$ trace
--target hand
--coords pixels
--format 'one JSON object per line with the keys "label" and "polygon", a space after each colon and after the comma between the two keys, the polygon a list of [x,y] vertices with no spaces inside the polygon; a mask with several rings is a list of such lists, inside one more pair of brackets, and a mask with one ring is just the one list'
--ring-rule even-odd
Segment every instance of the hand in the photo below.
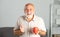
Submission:
{"label": "hand", "polygon": [[24,32],[24,26],[22,25],[20,25],[20,31],[23,32]]}
{"label": "hand", "polygon": [[38,34],[39,32],[39,31],[38,27],[34,27],[32,30],[32,31],[34,34]]}

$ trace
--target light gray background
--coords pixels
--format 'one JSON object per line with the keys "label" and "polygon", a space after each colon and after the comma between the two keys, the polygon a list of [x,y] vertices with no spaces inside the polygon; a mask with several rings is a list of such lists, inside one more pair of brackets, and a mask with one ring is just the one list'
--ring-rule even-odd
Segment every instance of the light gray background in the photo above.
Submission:
{"label": "light gray background", "polygon": [[38,16],[43,18],[46,25],[46,28],[49,29],[49,20],[50,16],[49,18],[50,14],[49,10],[50,11],[49,9],[49,5],[51,2],[51,0],[0,0],[0,27],[14,27],[19,16],[20,16],[24,14],[24,5],[27,3],[33,3],[35,5],[36,11],[35,10],[36,14],[37,16],[38,14]]}

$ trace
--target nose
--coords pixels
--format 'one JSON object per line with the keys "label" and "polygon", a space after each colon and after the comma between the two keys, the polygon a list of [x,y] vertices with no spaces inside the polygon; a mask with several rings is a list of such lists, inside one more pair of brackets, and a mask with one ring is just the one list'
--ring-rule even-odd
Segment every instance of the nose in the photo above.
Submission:
{"label": "nose", "polygon": [[28,12],[30,12],[29,8],[27,11]]}

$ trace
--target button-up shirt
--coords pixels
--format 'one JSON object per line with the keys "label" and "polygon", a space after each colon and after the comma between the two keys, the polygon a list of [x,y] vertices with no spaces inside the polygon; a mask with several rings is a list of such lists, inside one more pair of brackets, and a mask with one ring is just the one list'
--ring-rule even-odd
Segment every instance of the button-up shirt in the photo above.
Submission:
{"label": "button-up shirt", "polygon": [[24,26],[24,30],[26,32],[22,35],[19,36],[22,37],[40,37],[40,35],[38,34],[34,34],[29,31],[34,27],[37,27],[42,30],[45,31],[46,31],[46,28],[44,22],[42,18],[35,15],[34,16],[33,20],[29,21],[31,22],[26,21],[25,16],[20,16],[17,21],[17,23],[14,29],[15,30],[21,27],[19,26],[22,25]]}

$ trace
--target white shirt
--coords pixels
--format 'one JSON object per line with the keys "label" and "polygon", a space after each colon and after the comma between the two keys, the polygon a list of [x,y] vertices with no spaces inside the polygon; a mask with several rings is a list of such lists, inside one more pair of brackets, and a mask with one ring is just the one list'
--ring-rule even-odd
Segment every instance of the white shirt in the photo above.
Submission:
{"label": "white shirt", "polygon": [[41,35],[37,34],[38,35],[28,32],[32,29],[30,28],[37,27],[42,30],[45,31],[46,31],[45,25],[43,19],[42,18],[35,15],[34,16],[34,17],[32,21],[28,22],[25,20],[25,16],[20,16],[17,21],[17,24],[14,29],[15,30],[19,28],[20,28],[20,24],[22,24],[24,27],[25,32],[22,36],[21,34],[20,37],[41,37],[39,36]]}

